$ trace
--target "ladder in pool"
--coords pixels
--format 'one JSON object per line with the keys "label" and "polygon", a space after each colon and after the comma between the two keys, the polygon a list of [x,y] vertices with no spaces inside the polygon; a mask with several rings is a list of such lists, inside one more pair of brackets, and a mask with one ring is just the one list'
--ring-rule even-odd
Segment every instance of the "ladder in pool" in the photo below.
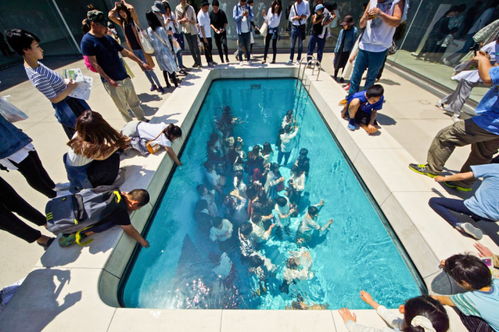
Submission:
{"label": "ladder in pool", "polygon": [[[303,86],[307,87],[307,86],[303,80],[304,80],[305,72],[307,68],[313,69],[312,70],[312,76],[316,75],[315,74],[316,69],[317,70],[316,79],[317,82],[319,78],[319,75],[322,69],[321,64],[313,55],[309,60],[308,57],[300,59],[298,70],[298,80],[301,81]],[[296,83],[298,86],[298,81]],[[309,88],[310,84],[308,84]]]}

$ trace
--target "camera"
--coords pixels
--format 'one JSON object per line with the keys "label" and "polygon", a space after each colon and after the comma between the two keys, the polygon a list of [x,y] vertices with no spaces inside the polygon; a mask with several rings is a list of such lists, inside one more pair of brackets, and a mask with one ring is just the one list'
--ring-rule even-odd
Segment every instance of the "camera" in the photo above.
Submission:
{"label": "camera", "polygon": [[473,51],[474,55],[475,54],[480,50],[480,45],[479,43],[475,43],[469,50],[469,51]]}

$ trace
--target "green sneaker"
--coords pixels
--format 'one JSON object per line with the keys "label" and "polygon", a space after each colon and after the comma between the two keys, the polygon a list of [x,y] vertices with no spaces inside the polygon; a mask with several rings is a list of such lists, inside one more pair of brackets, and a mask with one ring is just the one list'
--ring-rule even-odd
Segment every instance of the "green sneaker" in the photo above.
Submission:
{"label": "green sneaker", "polygon": [[419,164],[411,163],[410,165],[409,163],[409,168],[413,171],[420,174],[427,176],[431,178],[434,178],[439,175],[429,170],[427,164]]}
{"label": "green sneaker", "polygon": [[472,188],[468,187],[463,187],[456,184],[452,181],[447,181],[443,184],[449,188],[455,189],[459,191],[466,192],[472,191]]}
{"label": "green sneaker", "polygon": [[58,240],[60,246],[63,247],[68,247],[74,245],[76,241],[76,234],[74,233],[72,234],[63,234]]}

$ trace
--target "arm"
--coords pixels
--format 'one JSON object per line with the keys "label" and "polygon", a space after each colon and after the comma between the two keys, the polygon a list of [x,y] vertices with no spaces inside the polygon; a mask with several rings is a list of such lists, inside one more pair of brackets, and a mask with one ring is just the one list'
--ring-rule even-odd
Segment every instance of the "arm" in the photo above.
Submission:
{"label": "arm", "polygon": [[96,56],[88,56],[88,58],[94,69],[111,85],[116,87],[117,86],[118,86],[116,82],[109,77],[105,72],[98,64],[96,58]]}
{"label": "arm", "polygon": [[377,111],[375,110],[374,110],[371,112],[369,124],[371,126],[373,126],[377,116]]}
{"label": "arm", "polygon": [[478,65],[478,69],[480,78],[485,84],[491,85],[492,83],[492,79],[490,75],[490,71],[493,67],[487,55],[484,53],[480,51],[474,56],[473,60],[477,61]]}
{"label": "arm", "polygon": [[455,305],[449,296],[431,295],[432,298],[440,302],[442,305],[455,306]]}
{"label": "arm", "polygon": [[133,225],[122,225],[121,227],[126,234],[136,240],[141,246],[145,248],[149,247],[149,242],[142,237],[142,236],[136,229]]}
{"label": "arm", "polygon": [[165,148],[167,152],[170,157],[175,163],[177,166],[181,166],[182,164],[179,160],[174,150],[170,147],[167,147]]}
{"label": "arm", "polygon": [[404,1],[400,1],[400,2],[396,4],[394,10],[393,15],[389,15],[385,13],[378,8],[374,8],[369,12],[373,15],[376,15],[380,17],[384,22],[393,27],[398,27],[400,24],[402,20],[404,5]]}
{"label": "arm", "polygon": [[55,97],[48,99],[53,103],[57,103],[63,100],[77,87],[78,83],[74,82],[71,80],[67,85],[67,87],[57,95]]}
{"label": "arm", "polygon": [[238,23],[242,20],[243,16],[243,10],[239,11],[238,10],[238,6],[237,3],[234,7],[233,12],[233,19]]}
{"label": "arm", "polygon": [[[206,34],[204,29],[204,25],[199,24],[200,31],[202,36],[203,40],[206,41]],[[198,21],[200,21],[199,16],[199,12],[198,15]],[[201,14],[201,11],[200,12]]]}
{"label": "arm", "polygon": [[368,20],[372,19],[368,13],[370,9],[369,10],[369,5],[368,5],[361,18],[359,22],[359,26],[361,29],[365,28]]}
{"label": "arm", "polygon": [[461,173],[443,176],[439,176],[435,177],[435,181],[437,182],[454,181],[461,181],[471,179],[475,178],[474,177],[474,175],[472,171],[469,172]]}
{"label": "arm", "polygon": [[109,20],[110,20],[114,23],[120,26],[121,26],[121,20],[117,18],[116,13],[116,2],[115,5],[109,12],[108,15]]}
{"label": "arm", "polygon": [[360,101],[357,97],[350,102],[348,109],[348,112],[351,119],[353,119],[360,106]]}
{"label": "arm", "polygon": [[[120,52],[123,57],[127,57],[134,61],[135,62],[144,70],[151,70],[151,67],[147,64],[143,62],[133,53],[125,48]],[[97,71],[97,68],[96,69]]]}

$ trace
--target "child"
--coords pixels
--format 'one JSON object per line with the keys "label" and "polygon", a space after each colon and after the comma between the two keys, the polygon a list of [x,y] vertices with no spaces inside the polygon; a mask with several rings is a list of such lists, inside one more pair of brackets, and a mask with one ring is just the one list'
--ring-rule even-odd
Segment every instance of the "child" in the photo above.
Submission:
{"label": "child", "polygon": [[333,223],[333,219],[330,219],[325,225],[321,227],[316,221],[321,207],[324,205],[324,201],[322,200],[317,204],[309,207],[307,213],[303,218],[298,228],[297,234],[296,236],[298,244],[302,244],[310,241],[316,236],[316,232],[320,232],[320,235],[324,235],[329,228]]}
{"label": "child", "polygon": [[445,272],[457,282],[457,283],[468,292],[447,296],[443,296],[433,295],[432,297],[444,305],[448,305],[456,308],[463,324],[467,327],[469,331],[499,331],[499,280],[492,277],[490,269],[477,257],[469,254],[457,254],[441,262],[441,266]]}
{"label": "child", "polygon": [[357,129],[361,126],[368,134],[372,135],[378,132],[376,119],[377,111],[381,110],[384,102],[384,90],[382,86],[378,84],[376,84],[364,91],[358,92],[347,98],[347,102],[342,111],[342,116],[345,120],[349,120],[348,129],[353,131]]}
{"label": "child", "polygon": [[[354,46],[357,37],[358,29],[354,25],[354,18],[350,15],[346,15],[343,19],[343,21],[340,25],[342,26],[334,50],[334,79],[338,80],[337,76],[340,69],[344,69],[350,56],[350,54]],[[340,78],[340,83],[344,82],[344,78]]]}
{"label": "child", "polygon": [[339,309],[339,313],[343,320],[349,332],[386,332],[393,331],[416,332],[444,332],[449,330],[449,318],[443,306],[435,300],[428,296],[421,296],[409,299],[405,304],[399,307],[399,310],[405,317],[402,319],[393,314],[382,305],[373,300],[370,294],[364,291],[360,292],[361,299],[376,310],[378,314],[390,327],[382,328],[374,328],[361,325],[356,322],[356,315],[352,313],[346,308]]}
{"label": "child", "polygon": [[121,131],[122,134],[131,138],[131,146],[136,150],[143,155],[153,154],[157,152],[162,148],[165,149],[172,160],[177,166],[181,166],[182,164],[179,160],[175,152],[171,147],[171,146],[174,141],[182,136],[182,131],[180,127],[171,123],[170,124],[162,123],[156,124],[140,121],[131,121],[125,125],[125,126]]}

